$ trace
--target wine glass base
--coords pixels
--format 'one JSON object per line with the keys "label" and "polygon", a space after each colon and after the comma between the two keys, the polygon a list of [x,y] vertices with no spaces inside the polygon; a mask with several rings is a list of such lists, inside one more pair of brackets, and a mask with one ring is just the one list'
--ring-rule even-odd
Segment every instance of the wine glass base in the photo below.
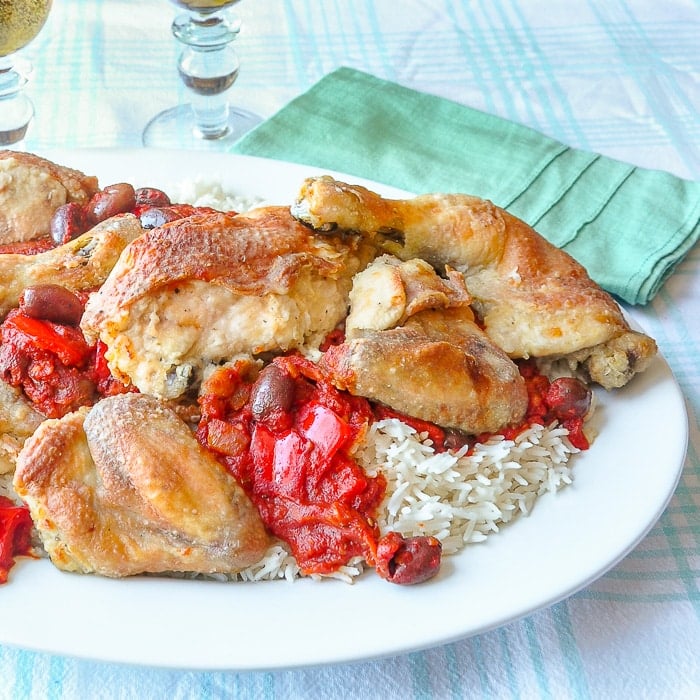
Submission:
{"label": "wine glass base", "polygon": [[261,117],[247,110],[231,107],[229,111],[228,126],[218,133],[205,133],[198,128],[192,108],[188,103],[167,110],[155,116],[145,127],[142,137],[143,146],[176,149],[215,150],[224,150],[262,121]]}
{"label": "wine glass base", "polygon": [[0,148],[12,147],[16,148],[24,139],[29,125],[34,115],[34,110],[32,102],[25,95],[20,93],[11,98],[0,98]]}

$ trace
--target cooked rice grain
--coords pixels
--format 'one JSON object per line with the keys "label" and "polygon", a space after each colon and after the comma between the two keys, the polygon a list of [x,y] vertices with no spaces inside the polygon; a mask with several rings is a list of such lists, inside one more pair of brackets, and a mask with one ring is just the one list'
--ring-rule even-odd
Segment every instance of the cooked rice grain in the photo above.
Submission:
{"label": "cooked rice grain", "polygon": [[453,554],[468,544],[480,542],[519,515],[530,513],[538,496],[546,492],[555,492],[573,481],[567,460],[579,450],[569,443],[566,429],[556,426],[533,425],[514,440],[495,437],[484,444],[477,444],[469,454],[466,447],[457,452],[436,453],[426,434],[419,434],[412,428],[395,419],[378,421],[371,426],[365,444],[355,457],[370,475],[383,474],[387,481],[387,492],[380,511],[379,524],[381,532],[396,531],[406,536],[431,535],[441,540],[444,554]]}
{"label": "cooked rice grain", "polygon": [[218,180],[199,176],[195,178],[182,181],[168,189],[172,201],[186,203],[201,207],[209,207],[222,211],[233,211],[241,213],[262,205],[264,201],[260,196],[247,196],[225,190]]}

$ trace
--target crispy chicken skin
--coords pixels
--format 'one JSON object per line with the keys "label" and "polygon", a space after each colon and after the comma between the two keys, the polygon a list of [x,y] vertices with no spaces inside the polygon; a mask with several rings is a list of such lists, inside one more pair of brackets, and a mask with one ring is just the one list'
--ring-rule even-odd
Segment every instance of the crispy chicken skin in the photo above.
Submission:
{"label": "crispy chicken skin", "polygon": [[139,220],[131,214],[123,214],[104,221],[80,236],[65,244],[36,255],[0,254],[0,320],[16,306],[23,291],[27,286],[45,284],[58,284],[72,291],[86,290],[102,284],[127,244],[143,233]]}
{"label": "crispy chicken skin", "polygon": [[90,297],[81,324],[86,336],[101,339],[107,346],[106,358],[114,375],[131,381],[143,392],[170,399],[177,398],[199,382],[205,369],[239,354],[252,355],[296,349],[312,352],[345,316],[352,276],[372,258],[370,247],[356,237],[345,240],[319,235],[294,220],[286,207],[268,207],[237,216],[218,214],[194,216],[148,231],[127,248],[100,291]]}
{"label": "crispy chicken skin", "polygon": [[587,372],[591,380],[607,388],[621,387],[636,373],[645,369],[657,351],[655,342],[646,335],[630,330],[616,301],[590,279],[584,268],[563,251],[553,246],[526,224],[488,201],[462,194],[428,194],[405,200],[389,200],[363,187],[346,184],[327,177],[306,179],[291,211],[295,217],[320,231],[356,231],[369,238],[382,249],[402,259],[422,258],[441,270],[447,264],[464,273],[468,290],[473,297],[472,305],[478,314],[489,337],[512,358],[563,358]]}
{"label": "crispy chicken skin", "polygon": [[32,154],[7,150],[0,152],[0,244],[29,240],[49,233],[51,217],[58,207],[69,202],[86,203],[98,189],[98,180],[79,171],[56,164]]}
{"label": "crispy chicken skin", "polygon": [[422,259],[403,262],[385,255],[356,276],[351,295],[352,305],[347,321],[346,342],[328,350],[320,361],[339,388],[387,405],[402,413],[472,434],[491,432],[521,420],[527,408],[528,397],[524,382],[515,364],[476,324],[462,276],[453,271],[447,280],[442,280]]}
{"label": "crispy chicken skin", "polygon": [[260,560],[270,541],[256,510],[237,483],[209,453],[202,449],[184,422],[156,398],[138,394],[125,394],[105,399],[91,409],[82,409],[63,418],[44,421],[20,453],[14,479],[15,490],[26,501],[50,559],[60,569],[115,577],[172,571],[231,574]]}

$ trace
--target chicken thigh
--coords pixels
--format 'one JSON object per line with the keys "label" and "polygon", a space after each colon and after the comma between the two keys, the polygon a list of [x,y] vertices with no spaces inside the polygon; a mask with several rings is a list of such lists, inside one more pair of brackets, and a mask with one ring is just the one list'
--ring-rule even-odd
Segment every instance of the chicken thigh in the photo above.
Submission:
{"label": "chicken thigh", "polygon": [[319,235],[292,219],[287,208],[271,206],[241,215],[213,214],[190,217],[147,232],[128,247],[98,293],[89,299],[81,324],[86,337],[103,340],[107,347],[106,357],[113,374],[144,392],[174,400],[199,383],[206,369],[240,354],[252,356],[267,352],[283,352],[296,349],[311,354],[345,316],[352,276],[372,258],[375,250],[356,237],[347,240]]}
{"label": "chicken thigh", "polygon": [[56,164],[32,154],[8,150],[0,151],[0,244],[29,240],[49,233],[51,219],[57,207],[70,202],[85,204],[98,191],[98,180],[79,171]]}
{"label": "chicken thigh", "polygon": [[439,278],[429,265],[420,259],[403,262],[385,255],[356,276],[351,294],[351,307],[346,326],[346,342],[329,349],[320,361],[338,388],[387,405],[399,412],[470,434],[492,432],[521,420],[527,408],[528,400],[525,383],[513,361],[476,325],[462,276],[452,270],[446,280]]}

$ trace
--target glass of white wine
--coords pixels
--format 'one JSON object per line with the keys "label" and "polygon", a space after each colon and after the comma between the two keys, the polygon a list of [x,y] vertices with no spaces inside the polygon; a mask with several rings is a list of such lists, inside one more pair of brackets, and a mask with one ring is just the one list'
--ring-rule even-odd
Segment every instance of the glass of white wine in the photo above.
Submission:
{"label": "glass of white wine", "polygon": [[223,149],[261,121],[260,117],[249,111],[229,105],[228,92],[239,75],[239,61],[232,44],[240,30],[240,22],[229,10],[240,0],[170,0],[186,11],[176,16],[172,24],[172,33],[182,46],[177,65],[180,77],[191,96],[191,102],[173,107],[155,116],[148,124],[143,133],[143,145],[172,148]]}
{"label": "glass of white wine", "polygon": [[23,91],[31,71],[31,65],[26,61],[18,61],[14,54],[29,43],[38,35],[45,23],[52,5],[52,0],[0,0],[0,147],[8,147],[23,140],[34,113],[33,104]]}

